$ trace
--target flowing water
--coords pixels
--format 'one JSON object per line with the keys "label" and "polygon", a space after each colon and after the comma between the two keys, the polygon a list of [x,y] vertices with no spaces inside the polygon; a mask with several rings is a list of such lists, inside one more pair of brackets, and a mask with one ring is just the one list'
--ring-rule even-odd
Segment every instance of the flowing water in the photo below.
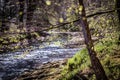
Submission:
{"label": "flowing water", "polygon": [[57,45],[53,43],[55,42],[50,42],[52,43],[47,44],[49,43],[36,44],[30,48],[29,49],[19,50],[18,51],[5,54],[0,54],[0,80],[11,80],[15,77],[22,73],[22,72],[29,71],[36,68],[36,66],[41,64],[54,61],[63,60],[63,59],[72,57],[75,53],[81,49],[82,48],[67,48],[67,49],[60,45],[61,44]]}

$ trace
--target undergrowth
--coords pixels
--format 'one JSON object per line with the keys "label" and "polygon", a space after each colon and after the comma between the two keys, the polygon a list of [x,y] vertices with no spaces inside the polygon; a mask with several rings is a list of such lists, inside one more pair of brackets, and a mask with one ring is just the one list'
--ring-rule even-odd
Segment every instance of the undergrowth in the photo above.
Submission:
{"label": "undergrowth", "polygon": [[[96,53],[97,51],[97,56],[101,62],[105,71],[107,76],[108,76],[109,80],[115,80],[119,78],[120,78],[120,62],[119,64],[120,60],[120,46],[118,46],[114,40],[105,41],[104,39],[105,42],[102,42],[102,41],[96,44],[94,48],[95,48]],[[85,48],[80,51],[76,53],[77,54],[72,57],[73,58],[68,59],[67,65],[64,68],[61,74],[62,74],[62,76],[60,80],[75,80],[74,77],[79,73],[81,73],[87,69],[89,70],[91,69],[91,65],[89,56],[86,48]],[[93,72],[92,76],[90,76],[86,73],[85,77],[89,80],[95,80],[95,76]],[[82,78],[80,75],[78,80],[82,80]]]}

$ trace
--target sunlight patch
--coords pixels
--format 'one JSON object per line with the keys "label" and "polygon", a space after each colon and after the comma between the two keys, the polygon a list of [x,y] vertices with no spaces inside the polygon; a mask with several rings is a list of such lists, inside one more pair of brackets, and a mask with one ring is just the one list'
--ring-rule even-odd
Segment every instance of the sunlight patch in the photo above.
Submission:
{"label": "sunlight patch", "polygon": [[51,5],[51,1],[47,0],[46,3],[46,5],[49,5],[47,6]]}

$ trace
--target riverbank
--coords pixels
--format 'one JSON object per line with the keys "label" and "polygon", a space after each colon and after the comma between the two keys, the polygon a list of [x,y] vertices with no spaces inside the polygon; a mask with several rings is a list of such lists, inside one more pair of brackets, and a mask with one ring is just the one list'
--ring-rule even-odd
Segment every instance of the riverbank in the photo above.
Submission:
{"label": "riverbank", "polygon": [[28,72],[24,72],[23,74],[18,77],[15,78],[15,80],[58,80],[61,76],[61,72],[63,68],[64,64],[65,66],[67,62],[67,59],[63,60],[62,60],[54,62],[49,62],[42,65],[40,65],[34,70]]}

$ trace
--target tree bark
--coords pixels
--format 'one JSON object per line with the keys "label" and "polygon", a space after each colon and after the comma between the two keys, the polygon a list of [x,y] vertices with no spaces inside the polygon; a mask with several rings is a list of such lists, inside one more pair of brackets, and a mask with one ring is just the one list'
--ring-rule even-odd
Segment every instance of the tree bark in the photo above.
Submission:
{"label": "tree bark", "polygon": [[[119,23],[118,31],[120,31],[120,9],[118,10],[117,11]],[[120,8],[120,0],[116,0],[115,5],[116,8]],[[119,33],[118,44],[119,46],[120,44],[120,35]]]}
{"label": "tree bark", "polygon": [[84,6],[83,4],[83,0],[79,0],[79,6],[81,6],[80,17],[79,15],[80,20],[79,21],[82,27],[83,31],[84,39],[85,39],[85,43],[87,47],[90,58],[91,61],[92,67],[96,76],[96,79],[99,80],[108,80],[108,79],[102,66],[99,60],[96,56],[96,52],[94,50],[93,42],[92,41],[89,27],[87,21],[87,19]]}

